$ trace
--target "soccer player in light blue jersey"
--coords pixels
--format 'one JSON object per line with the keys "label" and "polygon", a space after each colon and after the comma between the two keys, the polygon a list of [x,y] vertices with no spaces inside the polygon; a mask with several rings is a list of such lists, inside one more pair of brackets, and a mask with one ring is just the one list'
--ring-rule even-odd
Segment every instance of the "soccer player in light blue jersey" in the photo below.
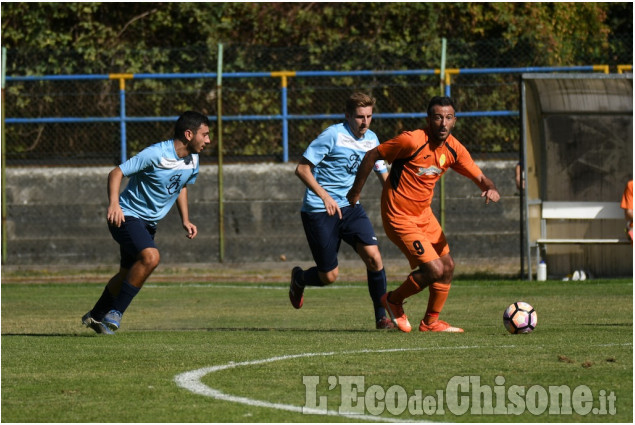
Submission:
{"label": "soccer player in light blue jersey", "polygon": [[[394,325],[385,316],[385,310],[381,304],[381,297],[386,293],[386,276],[373,227],[362,206],[358,204],[354,209],[349,203],[346,196],[354,181],[357,169],[366,152],[379,145],[378,137],[369,129],[376,99],[359,92],[351,95],[346,102],[345,122],[327,127],[308,147],[297,165],[295,173],[306,186],[301,212],[301,216],[305,232],[316,266],[303,270],[297,266],[292,269],[289,296],[293,308],[300,309],[304,301],[304,290],[306,286],[324,286],[335,282],[339,273],[337,256],[342,239],[353,248],[366,265],[369,291],[374,307],[376,329],[391,329]],[[375,163],[375,171],[382,184],[387,180],[387,169],[383,161]]]}
{"label": "soccer player in light blue jersey", "polygon": [[[93,309],[82,317],[83,324],[102,334],[112,334],[119,328],[122,316],[147,279],[159,263],[160,256],[154,242],[157,224],[176,203],[187,237],[192,240],[197,234],[197,227],[189,221],[187,185],[195,183],[199,170],[199,154],[210,142],[208,117],[195,111],[187,111],[180,116],[175,124],[174,139],[153,144],[111,171],[108,177],[108,189],[109,205],[107,211],[107,222],[113,238],[120,244],[120,271],[111,278]],[[130,178],[127,187],[119,194],[123,176]]]}

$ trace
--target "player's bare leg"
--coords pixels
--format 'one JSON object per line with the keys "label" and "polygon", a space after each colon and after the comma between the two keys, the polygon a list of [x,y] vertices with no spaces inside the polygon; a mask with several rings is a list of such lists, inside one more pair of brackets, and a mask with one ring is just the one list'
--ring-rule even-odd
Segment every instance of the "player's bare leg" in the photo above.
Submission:
{"label": "player's bare leg", "polygon": [[330,271],[326,272],[323,272],[319,271],[318,274],[320,280],[323,285],[321,286],[326,286],[331,284],[335,282],[337,280],[339,276],[339,267],[336,267]]}
{"label": "player's bare leg", "polygon": [[122,284],[129,272],[129,269],[124,268],[120,268],[118,272],[111,278],[106,286],[113,297],[117,296],[119,294]]}
{"label": "player's bare leg", "polygon": [[141,288],[147,279],[159,264],[160,260],[160,255],[158,249],[154,248],[145,248],[139,255],[138,260],[134,263],[129,272],[126,279],[129,284],[137,288]]}
{"label": "player's bare leg", "polygon": [[356,247],[357,252],[362,260],[365,264],[367,269],[371,271],[380,271],[384,268],[382,258],[379,249],[377,245],[366,245],[358,243]]}

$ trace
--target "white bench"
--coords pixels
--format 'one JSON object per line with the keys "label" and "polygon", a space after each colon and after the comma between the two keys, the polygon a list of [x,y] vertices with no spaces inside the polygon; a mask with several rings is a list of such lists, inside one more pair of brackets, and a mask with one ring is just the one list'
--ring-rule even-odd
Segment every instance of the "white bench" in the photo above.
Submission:
{"label": "white bench", "polygon": [[627,237],[593,238],[552,238],[547,235],[547,220],[621,220],[626,226],[626,220],[624,215],[624,211],[620,206],[619,202],[546,202],[542,202],[540,226],[540,238],[536,239],[537,253],[537,265],[540,261],[541,253],[545,245],[556,244],[631,244],[631,242]]}

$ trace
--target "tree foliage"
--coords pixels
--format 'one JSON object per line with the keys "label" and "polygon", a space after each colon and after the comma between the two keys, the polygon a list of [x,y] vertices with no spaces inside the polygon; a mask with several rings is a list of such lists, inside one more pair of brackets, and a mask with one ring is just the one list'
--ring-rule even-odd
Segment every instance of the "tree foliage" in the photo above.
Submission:
{"label": "tree foliage", "polygon": [[[606,55],[616,32],[632,35],[632,3],[520,3],[512,2],[476,3],[365,3],[362,7],[355,3],[302,2],[292,3],[152,3],[52,3],[4,2],[2,6],[2,43],[7,49],[30,52],[30,61],[11,71],[31,74],[129,72],[194,72],[209,71],[217,44],[221,42],[246,46],[246,52],[253,52],[253,46],[265,46],[273,51],[282,48],[301,49],[302,58],[294,58],[302,64],[325,68],[384,69],[397,66],[435,67],[438,63],[440,38],[445,38],[459,50],[469,50],[471,44],[488,40],[499,40],[495,54],[523,50],[516,58],[515,66],[544,65],[572,65],[594,63],[613,63],[614,58],[628,64],[633,60],[629,57],[611,58]],[[474,61],[482,58],[459,55],[453,60],[450,48],[448,65],[454,67],[475,67]],[[236,59],[244,68],[262,66],[246,55]],[[339,51],[336,63],[324,60]],[[284,60],[289,67],[295,63]]]}

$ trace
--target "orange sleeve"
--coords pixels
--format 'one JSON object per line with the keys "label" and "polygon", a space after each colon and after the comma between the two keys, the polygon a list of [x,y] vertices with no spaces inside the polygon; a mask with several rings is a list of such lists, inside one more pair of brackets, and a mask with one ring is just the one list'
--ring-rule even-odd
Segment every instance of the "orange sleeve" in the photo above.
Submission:
{"label": "orange sleeve", "polygon": [[452,148],[457,152],[457,158],[456,162],[452,165],[452,169],[462,175],[471,179],[475,179],[479,177],[482,173],[481,169],[476,165],[471,156],[469,152],[460,142],[456,141],[456,143],[453,143]]}
{"label": "orange sleeve", "polygon": [[394,138],[384,142],[378,146],[378,151],[385,161],[392,163],[397,159],[402,158],[406,158],[414,154],[418,147],[417,138],[414,132],[407,131],[402,133]]}
{"label": "orange sleeve", "polygon": [[627,184],[623,193],[621,204],[621,208],[626,209],[633,209],[633,182],[631,179]]}

